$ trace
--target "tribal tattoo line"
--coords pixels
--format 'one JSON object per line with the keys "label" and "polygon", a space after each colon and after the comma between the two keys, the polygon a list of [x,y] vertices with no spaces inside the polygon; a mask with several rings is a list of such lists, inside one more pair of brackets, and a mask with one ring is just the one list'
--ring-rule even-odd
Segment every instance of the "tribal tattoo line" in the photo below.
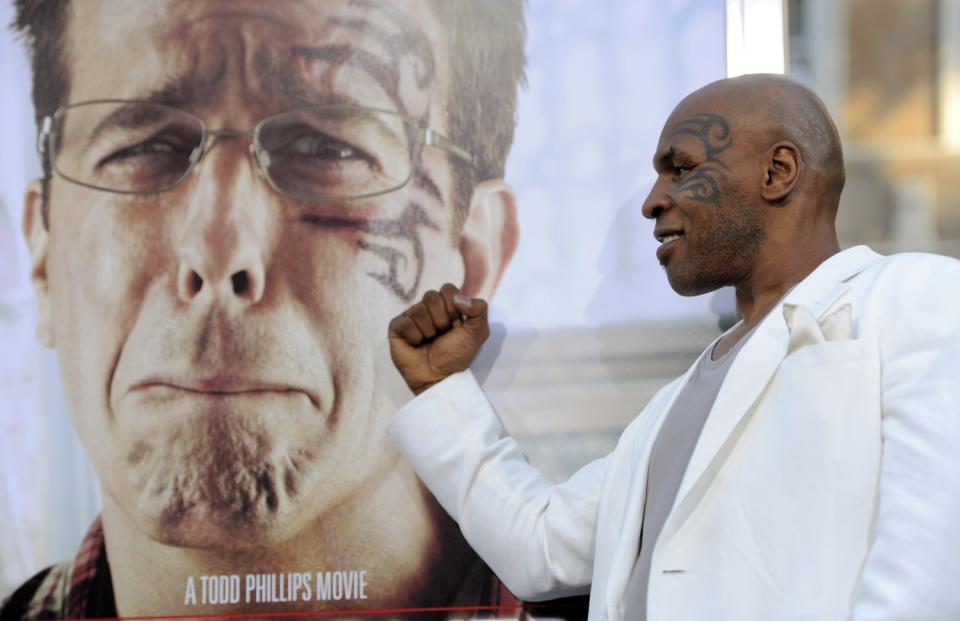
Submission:
{"label": "tribal tattoo line", "polygon": [[687,197],[705,203],[714,204],[721,198],[720,179],[726,178],[726,173],[730,169],[717,157],[732,145],[732,138],[728,121],[723,116],[701,112],[679,123],[670,134],[671,138],[680,135],[692,135],[702,143],[705,151],[705,158],[682,183],[678,191]]}
{"label": "tribal tattoo line", "polygon": [[361,220],[313,215],[305,216],[305,220],[311,223],[326,227],[356,230],[391,241],[400,240],[410,244],[413,259],[416,263],[413,283],[406,288],[400,280],[400,272],[407,267],[408,257],[404,252],[383,243],[377,243],[364,239],[359,239],[357,243],[360,249],[370,252],[383,260],[387,264],[383,272],[368,272],[369,276],[377,281],[405,302],[412,302],[418,290],[424,269],[425,257],[420,229],[440,230],[437,224],[428,217],[426,212],[418,203],[410,202],[399,217],[394,219]]}
{"label": "tribal tattoo line", "polygon": [[416,83],[418,88],[425,89],[435,80],[436,62],[427,37],[412,19],[403,12],[389,5],[373,5],[363,0],[354,0],[351,5],[369,11],[377,10],[396,29],[393,33],[376,24],[367,17],[345,18],[330,18],[328,25],[349,29],[375,40],[388,53],[382,57],[352,44],[324,45],[312,47],[298,46],[294,48],[293,53],[310,60],[328,62],[334,65],[351,65],[362,69],[380,84],[398,110],[410,114],[400,96],[401,64],[405,59],[412,59],[416,64]]}

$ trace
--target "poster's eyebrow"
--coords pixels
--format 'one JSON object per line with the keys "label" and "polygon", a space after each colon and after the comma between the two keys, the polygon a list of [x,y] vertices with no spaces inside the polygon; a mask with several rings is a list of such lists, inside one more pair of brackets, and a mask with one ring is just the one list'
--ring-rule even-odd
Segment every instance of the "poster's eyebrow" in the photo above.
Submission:
{"label": "poster's eyebrow", "polygon": [[196,81],[191,75],[183,75],[169,80],[163,85],[150,91],[139,99],[128,101],[117,101],[117,107],[97,123],[87,135],[87,143],[93,143],[106,128],[137,128],[157,121],[168,116],[171,113],[160,108],[140,105],[144,102],[163,105],[179,109],[188,109],[191,104],[195,104],[197,95]]}
{"label": "poster's eyebrow", "polygon": [[[199,103],[201,88],[197,88],[200,81],[197,76],[189,73],[168,79],[163,85],[148,92],[142,99],[151,103],[157,103],[179,108],[187,109]],[[202,90],[211,92],[223,78],[224,72],[215,72],[212,77],[204,80]]]}

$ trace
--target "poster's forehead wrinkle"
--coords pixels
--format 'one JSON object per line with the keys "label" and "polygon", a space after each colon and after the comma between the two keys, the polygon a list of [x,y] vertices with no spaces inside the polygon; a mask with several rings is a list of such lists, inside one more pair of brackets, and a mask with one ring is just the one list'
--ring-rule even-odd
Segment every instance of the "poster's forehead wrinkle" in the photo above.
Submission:
{"label": "poster's forehead wrinkle", "polygon": [[[205,4],[198,7],[206,10],[198,16],[190,18],[194,25],[210,19],[220,19],[229,18],[248,19],[253,18],[268,21],[275,25],[288,29],[292,27],[291,19],[284,14],[290,14],[291,10],[297,5],[306,10],[310,10],[309,4],[298,1],[294,5],[288,0],[284,3],[284,12],[280,13],[269,10],[262,10],[263,2],[247,3],[230,0],[226,2],[212,2],[206,0]],[[195,0],[181,0],[181,4],[188,10],[199,4]]]}
{"label": "poster's forehead wrinkle", "polygon": [[[255,60],[263,47],[283,38],[302,36],[303,29],[288,17],[266,11],[242,10],[251,8],[239,3],[222,6],[218,4],[209,5],[210,10],[195,17],[184,15],[177,19],[170,20],[170,28],[156,43],[155,48],[162,50],[156,66],[164,68],[164,72],[176,79],[180,75],[184,75],[183,81],[192,80],[192,102],[221,106],[256,96],[260,90]],[[145,71],[149,77],[153,73],[148,65]]]}
{"label": "poster's forehead wrinkle", "polygon": [[264,89],[275,97],[280,97],[294,106],[311,105],[359,105],[363,103],[356,98],[344,93],[334,92],[329,88],[310,80],[306,79],[303,75],[291,70],[287,63],[280,62],[276,55],[262,49],[255,61],[257,74]]}
{"label": "poster's forehead wrinkle", "polygon": [[[351,103],[396,110],[428,124],[433,92],[438,83],[432,23],[420,3],[398,6],[367,2],[322,2],[311,5],[264,5],[213,2],[171,7],[177,18],[168,20],[150,35],[160,53],[153,64],[167,80],[169,88],[154,98],[163,102],[190,107],[199,112],[200,105],[229,107],[249,104],[253,113],[267,114],[298,105],[336,103],[330,95],[336,92]],[[134,85],[124,96],[144,98],[141,92],[156,85],[156,72],[148,67],[141,86]],[[132,59],[138,66],[143,59]],[[311,11],[300,10],[312,5]]]}

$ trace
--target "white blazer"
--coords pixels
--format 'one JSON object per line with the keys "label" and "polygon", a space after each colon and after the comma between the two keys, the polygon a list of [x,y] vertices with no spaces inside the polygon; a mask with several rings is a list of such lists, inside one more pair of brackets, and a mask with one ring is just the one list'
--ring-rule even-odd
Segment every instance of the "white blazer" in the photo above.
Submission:
{"label": "white blazer", "polygon": [[[654,548],[648,593],[649,621],[960,620],[960,261],[918,253],[884,258],[861,245],[831,257],[794,288],[758,327],[733,363],[698,440],[670,514]],[[627,585],[637,556],[648,461],[656,434],[690,372],[662,389],[625,431],[611,454],[584,467],[564,484],[550,484],[523,458],[515,442],[506,435],[487,400],[469,373],[454,375],[420,395],[394,416],[389,433],[445,508],[459,523],[468,541],[517,596],[535,601],[590,590],[590,619],[622,620]]]}

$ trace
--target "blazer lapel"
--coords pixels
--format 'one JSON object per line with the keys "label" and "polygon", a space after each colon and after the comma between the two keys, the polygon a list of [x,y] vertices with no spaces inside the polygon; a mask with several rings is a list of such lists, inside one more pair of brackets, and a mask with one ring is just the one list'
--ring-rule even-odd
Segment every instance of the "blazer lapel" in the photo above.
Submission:
{"label": "blazer lapel", "polygon": [[881,256],[864,246],[858,246],[832,256],[800,283],[769,313],[737,355],[719,392],[703,428],[682,480],[673,509],[661,533],[660,541],[665,541],[676,532],[703,496],[749,419],[748,413],[766,388],[786,354],[789,335],[782,308],[785,303],[808,307],[815,317],[819,317],[840,299],[849,287],[845,282]]}

